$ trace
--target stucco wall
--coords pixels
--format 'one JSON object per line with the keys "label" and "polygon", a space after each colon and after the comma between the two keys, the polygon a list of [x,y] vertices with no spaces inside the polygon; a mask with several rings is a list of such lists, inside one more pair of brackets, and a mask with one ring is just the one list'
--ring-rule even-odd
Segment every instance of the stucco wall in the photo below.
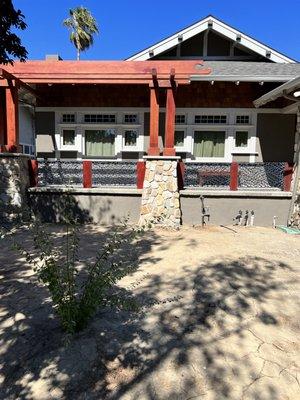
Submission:
{"label": "stucco wall", "polygon": [[36,112],[35,122],[36,136],[36,151],[38,157],[46,157],[50,158],[55,157],[55,112]]}
{"label": "stucco wall", "polygon": [[[72,210],[72,215],[76,215],[81,222],[87,222],[108,224],[114,221],[118,221],[123,217],[129,214],[130,221],[134,223],[138,222],[139,218],[141,203],[141,191],[134,194],[92,193],[82,189],[80,193],[73,193],[64,198],[61,193],[37,192],[36,189],[31,189],[30,195],[31,203],[35,210],[39,211],[45,221],[54,222],[60,221],[66,210]],[[262,226],[272,226],[273,217],[277,215],[277,223],[285,225],[286,223],[290,201],[290,195],[286,194],[269,194],[268,196],[261,194],[255,197],[251,194],[237,197],[230,194],[219,196],[211,194],[205,196],[205,206],[209,206],[211,216],[210,223],[216,225],[233,225],[233,219],[238,213],[238,211],[254,210],[255,214],[255,225]],[[200,194],[196,196],[186,195],[181,192],[180,199],[182,214],[182,220],[185,225],[201,224],[201,204],[199,198]]]}
{"label": "stucco wall", "polygon": [[257,134],[256,151],[258,152],[257,161],[286,161],[291,162],[293,161],[295,137],[296,119],[296,115],[275,114],[272,113],[268,114],[258,114],[257,121]]}

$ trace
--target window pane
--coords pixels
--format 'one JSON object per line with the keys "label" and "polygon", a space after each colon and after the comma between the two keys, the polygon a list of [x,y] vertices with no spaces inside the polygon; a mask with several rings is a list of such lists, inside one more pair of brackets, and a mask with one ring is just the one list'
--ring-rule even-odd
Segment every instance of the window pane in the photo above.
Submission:
{"label": "window pane", "polygon": [[74,145],[75,143],[75,131],[73,130],[63,130],[63,145]]}
{"label": "window pane", "polygon": [[181,147],[184,146],[184,131],[175,131],[175,146]]}
{"label": "window pane", "polygon": [[137,132],[133,130],[126,130],[125,133],[125,146],[135,146],[137,142]]}
{"label": "window pane", "polygon": [[138,118],[137,114],[125,114],[124,118],[124,122],[127,123],[136,123],[134,124],[138,123]]}
{"label": "window pane", "polygon": [[63,114],[62,118],[62,122],[65,123],[75,123],[75,114]]}
{"label": "window pane", "polygon": [[176,115],[175,118],[175,124],[185,124],[185,115]]}
{"label": "window pane", "polygon": [[84,122],[89,123],[115,123],[115,115],[111,114],[85,114],[84,117]]}
{"label": "window pane", "polygon": [[197,157],[224,157],[225,139],[225,131],[195,131],[194,136],[194,155]]}
{"label": "window pane", "polygon": [[85,130],[85,148],[87,156],[115,156],[115,131],[112,129],[107,129],[105,130]]}
{"label": "window pane", "polygon": [[226,124],[227,122],[227,116],[225,115],[195,115],[195,120],[194,118],[195,124]]}
{"label": "window pane", "polygon": [[235,146],[238,147],[247,147],[248,145],[248,132],[246,131],[237,131],[236,133]]}
{"label": "window pane", "polygon": [[236,118],[236,124],[249,124],[250,119],[249,116],[250,115],[237,115]]}

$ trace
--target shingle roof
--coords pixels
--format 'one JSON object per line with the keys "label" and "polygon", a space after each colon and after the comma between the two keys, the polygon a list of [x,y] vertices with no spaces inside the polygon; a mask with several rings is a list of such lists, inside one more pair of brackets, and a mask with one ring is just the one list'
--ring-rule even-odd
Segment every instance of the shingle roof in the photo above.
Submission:
{"label": "shingle roof", "polygon": [[[252,80],[257,81],[261,80],[272,81],[280,81],[284,82],[294,78],[300,75],[300,63],[292,63],[288,64],[282,63],[260,62],[225,61],[204,61],[203,69],[208,67],[212,69],[212,73],[206,77],[202,76],[201,79],[212,80]],[[193,76],[191,80],[197,80],[197,76]]]}

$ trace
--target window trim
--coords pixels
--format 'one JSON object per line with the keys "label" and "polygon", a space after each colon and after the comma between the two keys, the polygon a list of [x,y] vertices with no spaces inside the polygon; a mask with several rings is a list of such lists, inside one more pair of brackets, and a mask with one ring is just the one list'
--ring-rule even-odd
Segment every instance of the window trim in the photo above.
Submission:
{"label": "window trim", "polygon": [[[141,151],[141,138],[140,129],[135,127],[130,128],[126,127],[123,127],[122,130],[122,149],[120,149],[124,152],[137,152]],[[126,146],[125,143],[125,132],[130,130],[135,131],[137,134],[136,146]]]}
{"label": "window trim", "polygon": [[[77,126],[64,124],[60,129],[59,140],[60,146],[59,150],[64,151],[77,151],[78,149],[78,138],[79,140],[78,134],[78,130]],[[65,130],[72,130],[75,132],[74,143],[73,145],[64,145],[63,140],[63,131]]]}

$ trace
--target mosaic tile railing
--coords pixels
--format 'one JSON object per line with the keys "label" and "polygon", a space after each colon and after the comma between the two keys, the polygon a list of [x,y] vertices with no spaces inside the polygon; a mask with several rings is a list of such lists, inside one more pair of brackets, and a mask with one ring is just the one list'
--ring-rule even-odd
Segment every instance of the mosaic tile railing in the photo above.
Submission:
{"label": "mosaic tile railing", "polygon": [[72,186],[82,186],[82,161],[78,161],[74,160],[70,161],[62,161],[58,160],[52,161],[45,160],[43,161],[39,160],[38,165],[38,185],[41,186],[57,185]]}
{"label": "mosaic tile railing", "polygon": [[285,162],[265,162],[263,163],[256,163],[252,164],[246,163],[239,163],[239,189],[262,188],[282,190],[283,188],[284,170]]}
{"label": "mosaic tile railing", "polygon": [[136,186],[137,179],[136,176],[136,161],[92,161],[92,187],[103,186]]}
{"label": "mosaic tile railing", "polygon": [[208,188],[229,189],[230,179],[230,163],[200,163],[195,162],[195,163],[185,163],[184,187],[200,187]]}
{"label": "mosaic tile railing", "polygon": [[[239,163],[238,182],[238,187],[240,190],[261,189],[267,189],[282,190],[283,188],[284,170],[285,162],[266,162],[264,163]],[[185,168],[184,187],[199,187],[221,189],[229,189],[230,181],[230,163],[186,163]]]}

